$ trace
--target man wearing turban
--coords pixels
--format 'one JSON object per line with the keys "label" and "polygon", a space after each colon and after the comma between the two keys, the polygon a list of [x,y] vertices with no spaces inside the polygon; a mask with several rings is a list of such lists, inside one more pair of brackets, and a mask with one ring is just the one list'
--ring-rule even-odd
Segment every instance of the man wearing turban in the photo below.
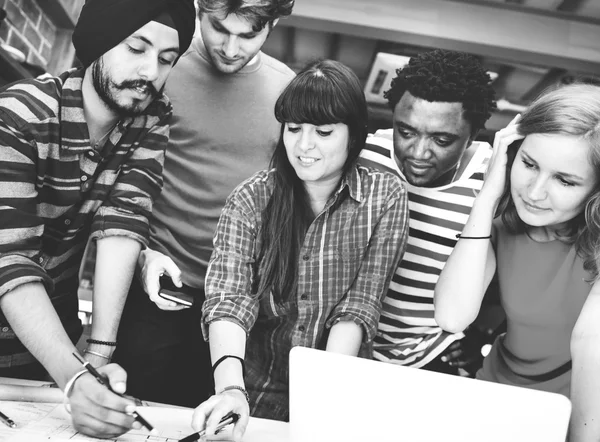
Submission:
{"label": "man wearing turban", "polygon": [[[0,94],[0,376],[43,378],[49,374],[65,392],[76,429],[91,436],[112,437],[141,426],[132,418],[133,402],[114,394],[84,371],[73,355],[82,330],[78,314],[78,271],[87,243],[96,253],[93,324],[84,357],[98,367],[108,363],[114,350],[118,324],[139,252],[148,242],[148,217],[162,186],[162,168],[172,112],[171,104],[162,91],[171,69],[190,44],[195,24],[194,0],[86,0],[73,35],[76,54],[84,67],[70,70],[56,77],[44,76],[15,83]],[[110,364],[98,369],[108,377],[113,390],[125,392],[126,373],[118,365]]]}

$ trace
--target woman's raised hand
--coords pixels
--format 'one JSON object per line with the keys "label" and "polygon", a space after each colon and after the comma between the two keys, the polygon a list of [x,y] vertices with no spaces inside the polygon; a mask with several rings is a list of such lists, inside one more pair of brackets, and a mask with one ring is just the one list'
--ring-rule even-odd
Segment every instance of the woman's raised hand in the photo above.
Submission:
{"label": "woman's raised hand", "polygon": [[525,137],[518,132],[520,116],[519,113],[505,128],[498,131],[495,135],[493,146],[493,152],[489,163],[484,182],[480,195],[483,194],[492,201],[498,202],[504,190],[506,179],[507,155],[507,150],[509,145],[518,140]]}

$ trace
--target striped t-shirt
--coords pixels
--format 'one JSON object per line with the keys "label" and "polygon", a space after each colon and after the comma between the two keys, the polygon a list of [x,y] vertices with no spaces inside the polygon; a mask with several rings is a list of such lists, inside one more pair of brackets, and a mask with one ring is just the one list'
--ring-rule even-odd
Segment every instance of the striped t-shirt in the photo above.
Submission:
{"label": "striped t-shirt", "polygon": [[[23,284],[42,281],[67,332],[73,336],[81,326],[77,317],[77,273],[88,238],[100,238],[108,236],[126,236],[147,245],[149,232],[148,220],[153,202],[162,189],[162,169],[169,132],[168,120],[172,113],[171,104],[164,95],[150,103],[141,116],[122,118],[111,131],[101,152],[92,148],[83,108],[82,86],[84,70],[71,70],[57,77],[46,76],[17,83],[0,93],[0,297]],[[0,358],[0,366],[24,364],[33,359],[15,338],[4,317],[0,312],[0,355],[13,355],[13,359]]]}
{"label": "striped t-shirt", "polygon": [[[378,331],[373,344],[373,357],[377,360],[420,368],[434,359],[453,342],[463,337],[463,333],[451,334],[444,331],[435,323],[433,301],[434,289],[440,274],[457,240],[455,235],[461,232],[467,220],[477,192],[481,189],[485,170],[491,154],[491,146],[487,143],[475,142],[471,148],[476,150],[461,176],[448,185],[435,188],[416,187],[406,183],[409,199],[409,238],[406,252],[394,275],[383,304]],[[367,145],[361,154],[361,163],[394,171],[402,176],[394,157],[392,129],[378,132],[367,139]]]}

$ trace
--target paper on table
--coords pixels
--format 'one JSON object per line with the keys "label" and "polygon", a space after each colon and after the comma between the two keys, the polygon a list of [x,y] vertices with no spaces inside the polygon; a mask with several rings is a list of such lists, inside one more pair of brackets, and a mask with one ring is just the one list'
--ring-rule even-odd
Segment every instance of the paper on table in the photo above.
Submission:
{"label": "paper on table", "polygon": [[17,428],[13,429],[0,424],[0,441],[4,441],[9,437],[13,435],[22,428],[26,426],[31,422],[40,420],[57,406],[54,404],[45,404],[47,403],[34,404],[27,402],[20,402],[2,401],[0,404],[0,411],[1,411],[12,419],[16,423]]}
{"label": "paper on table", "polygon": [[[132,430],[116,439],[94,439],[76,432],[71,425],[71,421],[63,406],[59,404],[49,414],[6,440],[4,442],[32,442],[51,441],[55,442],[74,441],[101,441],[132,442],[150,441],[157,442],[175,442],[193,432],[191,427],[192,409],[180,409],[156,407],[138,407],[140,414],[152,424],[159,433],[157,436],[150,436],[147,430]],[[251,418],[243,442],[284,442],[288,440],[288,424],[281,422]]]}

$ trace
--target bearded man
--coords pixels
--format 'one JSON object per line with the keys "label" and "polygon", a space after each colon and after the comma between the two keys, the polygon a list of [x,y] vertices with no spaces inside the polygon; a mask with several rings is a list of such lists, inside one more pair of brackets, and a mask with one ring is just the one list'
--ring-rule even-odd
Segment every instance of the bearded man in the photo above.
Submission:
{"label": "bearded man", "polygon": [[78,271],[87,243],[97,249],[91,338],[84,356],[109,378],[113,391],[125,392],[126,371],[114,364],[106,365],[111,356],[121,314],[139,253],[148,241],[148,217],[162,186],[162,170],[172,108],[162,91],[172,67],[191,42],[195,24],[194,0],[86,0],[73,35],[76,54],[84,67],[67,71],[57,77],[46,76],[15,83],[0,93],[0,359],[0,376],[44,378],[47,372],[64,391],[70,403],[75,427],[86,434],[99,437],[111,437],[140,426],[132,417],[134,403],[111,392],[86,373],[73,355],[83,328],[78,316]]}

